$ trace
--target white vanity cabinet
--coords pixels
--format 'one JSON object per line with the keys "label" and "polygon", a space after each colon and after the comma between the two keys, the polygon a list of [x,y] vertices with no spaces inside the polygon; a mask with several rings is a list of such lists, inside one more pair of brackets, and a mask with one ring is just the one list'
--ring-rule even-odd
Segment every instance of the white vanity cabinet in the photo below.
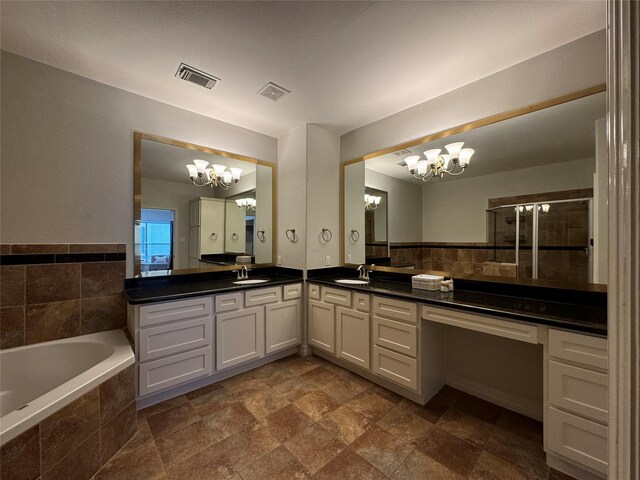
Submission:
{"label": "white vanity cabinet", "polygon": [[204,295],[186,299],[129,306],[128,325],[135,342],[138,378],[138,399],[141,405],[145,406],[188,391],[270,361],[269,355],[276,359],[295,352],[295,347],[301,343],[301,305],[302,283],[267,287],[214,295]]}
{"label": "white vanity cabinet", "polygon": [[[300,343],[301,284],[261,288],[216,296],[216,369],[221,370],[295,346]],[[282,301],[283,291],[288,300]]]}
{"label": "white vanity cabinet", "polygon": [[547,361],[547,397],[545,427],[545,442],[547,453],[553,457],[548,460],[552,466],[556,456],[598,475],[606,476],[608,468],[608,370],[607,339],[571,332],[549,329]]}
{"label": "white vanity cabinet", "polygon": [[140,397],[171,388],[211,374],[213,370],[212,345],[213,309],[211,296],[203,296],[189,299],[156,303],[134,307],[135,313],[129,317],[129,327],[135,339],[138,364],[138,393]]}

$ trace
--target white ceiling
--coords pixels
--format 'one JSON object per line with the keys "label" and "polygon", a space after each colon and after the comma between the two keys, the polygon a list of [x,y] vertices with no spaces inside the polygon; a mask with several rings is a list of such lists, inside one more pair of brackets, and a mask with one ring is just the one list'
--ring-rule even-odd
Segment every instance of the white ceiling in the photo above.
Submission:
{"label": "white ceiling", "polygon": [[[1,1],[1,48],[141,95],[276,137],[303,123],[315,123],[342,134],[472,82],[605,27],[605,1],[456,1],[366,2],[362,1],[224,2],[88,2],[31,2]],[[210,91],[182,81],[174,76],[181,61],[223,79]],[[294,92],[277,103],[255,94],[269,80]]]}
{"label": "white ceiling", "polygon": [[366,168],[402,180],[423,185],[422,181],[411,176],[406,167],[397,164],[410,154],[418,154],[425,160],[424,151],[434,148],[442,148],[442,153],[446,153],[445,145],[455,142],[465,142],[464,146],[475,150],[469,166],[463,175],[456,177],[448,176],[434,181],[450,181],[495,173],[594,157],[595,153],[595,119],[604,118],[606,113],[606,95],[600,93],[479,128],[447,137],[442,139],[409,148],[411,152],[398,155],[391,153],[379,156],[366,161]]}

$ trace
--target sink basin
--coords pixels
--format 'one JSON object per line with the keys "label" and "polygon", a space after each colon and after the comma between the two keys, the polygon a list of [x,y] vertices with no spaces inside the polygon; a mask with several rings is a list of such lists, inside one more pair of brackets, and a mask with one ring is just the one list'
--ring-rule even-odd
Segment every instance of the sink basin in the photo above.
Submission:
{"label": "sink basin", "polygon": [[244,279],[246,280],[241,280],[233,281],[232,283],[236,285],[248,285],[264,283],[270,281],[267,279]]}
{"label": "sink basin", "polygon": [[369,284],[369,280],[359,279],[338,279],[334,281],[339,284],[360,285],[365,285]]}

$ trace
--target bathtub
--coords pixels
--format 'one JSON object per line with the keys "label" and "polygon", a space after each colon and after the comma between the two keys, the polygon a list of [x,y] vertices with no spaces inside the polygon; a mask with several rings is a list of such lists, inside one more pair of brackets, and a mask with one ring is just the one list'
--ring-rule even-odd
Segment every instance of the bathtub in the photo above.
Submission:
{"label": "bathtub", "polygon": [[8,442],[134,363],[134,354],[127,338],[122,330],[113,330],[104,332],[26,346],[0,350],[0,446]]}

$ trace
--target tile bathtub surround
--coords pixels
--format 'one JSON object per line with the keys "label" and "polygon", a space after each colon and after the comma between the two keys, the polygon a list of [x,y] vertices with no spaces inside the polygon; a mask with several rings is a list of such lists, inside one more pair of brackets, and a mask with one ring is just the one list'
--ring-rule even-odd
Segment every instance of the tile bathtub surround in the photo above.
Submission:
{"label": "tile bathtub surround", "polygon": [[135,401],[134,367],[131,366],[56,412],[38,424],[1,447],[0,452],[0,478],[16,480],[34,480],[39,478],[43,480],[68,479],[88,480],[118,452],[134,435],[137,429],[137,417]]}
{"label": "tile bathtub surround", "polygon": [[122,293],[126,272],[126,246],[122,244],[2,244],[0,250],[0,348],[9,348],[119,328],[126,326],[126,302]]}
{"label": "tile bathtub surround", "polygon": [[417,480],[430,479],[481,480],[500,479],[547,480],[566,478],[546,466],[542,447],[542,424],[446,386],[424,408],[318,357],[292,356],[138,411],[139,430],[129,443],[95,474],[94,480],[208,480],[212,479],[229,480],[277,479],[282,480],[356,480],[373,479]]}

